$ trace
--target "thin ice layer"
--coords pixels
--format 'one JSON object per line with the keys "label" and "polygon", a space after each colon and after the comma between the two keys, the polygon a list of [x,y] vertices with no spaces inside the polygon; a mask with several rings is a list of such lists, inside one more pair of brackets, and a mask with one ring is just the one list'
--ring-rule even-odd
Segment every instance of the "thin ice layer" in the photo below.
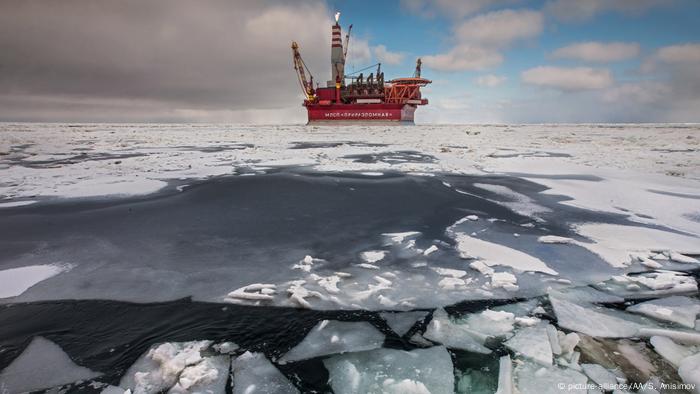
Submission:
{"label": "thin ice layer", "polygon": [[346,322],[331,320],[324,320],[315,326],[300,343],[280,358],[280,362],[292,362],[331,354],[369,350],[381,347],[384,341],[384,335],[380,332],[372,325],[366,322]]}
{"label": "thin ice layer", "polygon": [[633,337],[637,335],[639,330],[645,326],[636,322],[600,312],[590,307],[586,307],[569,302],[550,295],[549,299],[556,315],[558,325],[567,329],[580,332],[595,337],[614,338]]}
{"label": "thin ice layer", "polygon": [[433,347],[426,349],[418,349],[407,351],[384,348],[370,351],[334,356],[323,361],[330,374],[330,384],[336,394],[374,393],[417,394],[450,394],[454,392],[454,378],[452,360],[445,347]]}
{"label": "thin ice layer", "polygon": [[0,374],[0,392],[15,393],[34,391],[94,378],[102,374],[75,364],[65,352],[55,343],[42,337],[35,337],[21,354],[6,368]]}
{"label": "thin ice layer", "polygon": [[503,344],[514,352],[543,365],[552,365],[552,361],[553,355],[545,324],[532,327],[524,327],[518,330],[514,336]]}
{"label": "thin ice layer", "polygon": [[389,326],[397,335],[402,336],[406,334],[417,322],[423,319],[427,316],[427,312],[421,311],[417,311],[413,312],[389,312],[381,313],[380,316],[386,321]]}
{"label": "thin ice layer", "polygon": [[627,308],[627,311],[642,314],[657,319],[675,323],[690,328],[694,328],[696,317],[700,311],[700,303],[697,299],[681,296],[670,297],[653,300],[634,305]]}
{"label": "thin ice layer", "polygon": [[232,390],[233,394],[247,394],[258,393],[281,394],[295,394],[299,393],[298,389],[261,353],[256,353],[246,352],[237,358],[232,360],[231,369],[233,374],[232,385]]}
{"label": "thin ice layer", "polygon": [[6,298],[20,295],[28,289],[36,284],[54,276],[62,272],[70,269],[70,265],[50,264],[45,265],[37,265],[8,269],[0,271],[0,298]]}
{"label": "thin ice layer", "polygon": [[557,272],[547,266],[545,262],[537,258],[506,246],[486,241],[476,238],[460,232],[454,232],[453,237],[457,243],[456,247],[460,254],[464,258],[470,258],[479,259],[489,266],[500,265],[505,266],[509,266],[518,271],[535,271],[553,275],[557,275]]}

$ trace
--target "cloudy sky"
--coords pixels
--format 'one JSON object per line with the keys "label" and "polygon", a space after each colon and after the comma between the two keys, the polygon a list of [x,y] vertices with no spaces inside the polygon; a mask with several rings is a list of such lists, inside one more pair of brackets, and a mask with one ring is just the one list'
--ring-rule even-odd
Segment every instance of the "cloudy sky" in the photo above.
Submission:
{"label": "cloudy sky", "polygon": [[291,62],[290,42],[296,40],[317,81],[329,78],[330,30],[333,12],[341,10],[341,25],[354,24],[347,70],[359,69],[381,61],[388,77],[411,76],[417,56],[423,58],[424,76],[434,81],[425,93],[432,103],[416,112],[420,123],[645,122],[700,122],[700,1],[694,0],[313,0],[288,1],[274,0],[1,0],[0,5],[0,121],[302,123],[306,118]]}

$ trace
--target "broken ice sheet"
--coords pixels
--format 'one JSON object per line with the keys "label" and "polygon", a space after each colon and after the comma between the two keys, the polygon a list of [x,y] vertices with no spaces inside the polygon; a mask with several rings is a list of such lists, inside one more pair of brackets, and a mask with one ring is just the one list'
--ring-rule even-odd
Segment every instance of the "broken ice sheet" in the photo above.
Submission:
{"label": "broken ice sheet", "polygon": [[454,392],[454,377],[452,360],[445,347],[437,346],[426,349],[417,349],[410,351],[397,350],[384,348],[368,351],[334,356],[322,361],[330,374],[330,384],[336,394],[377,393],[393,393],[397,394],[414,393],[446,394]]}
{"label": "broken ice sheet", "polygon": [[637,336],[640,329],[644,327],[654,327],[651,323],[643,323],[633,315],[625,315],[624,313],[600,307],[594,309],[594,306],[583,306],[555,297],[550,294],[549,299],[556,315],[558,326],[564,328],[596,337],[611,338],[620,338]]}
{"label": "broken ice sheet", "polygon": [[457,349],[486,354],[491,353],[491,350],[482,345],[488,335],[481,334],[469,328],[467,324],[463,322],[461,324],[452,319],[444,309],[440,308],[435,310],[432,318],[423,336],[427,339],[444,345],[449,348]]}
{"label": "broken ice sheet", "polygon": [[548,367],[544,367],[538,364],[530,362],[526,362],[515,368],[515,385],[521,394],[556,394],[564,392],[580,393],[588,381],[587,377],[581,373],[569,368],[563,368],[555,366]]}
{"label": "broken ice sheet", "polygon": [[232,360],[231,367],[233,376],[232,383],[232,394],[272,393],[277,394],[295,394],[300,392],[262,353],[255,353],[247,352]]}
{"label": "broken ice sheet", "polygon": [[690,328],[694,328],[697,315],[700,313],[700,301],[692,298],[680,296],[669,297],[653,300],[634,305],[627,308],[627,311],[640,314],[657,319],[674,323]]}
{"label": "broken ice sheet", "polygon": [[332,320],[323,320],[310,330],[306,336],[301,342],[280,358],[280,363],[292,362],[332,354],[368,350],[382,347],[384,340],[384,335],[368,322],[347,322]]}
{"label": "broken ice sheet", "polygon": [[6,368],[0,374],[0,392],[7,393],[21,393],[50,388],[82,380],[92,379],[102,374],[75,364],[65,352],[55,343],[42,337],[35,337],[20,355]]}
{"label": "broken ice sheet", "polygon": [[552,359],[553,357],[552,350],[548,336],[546,325],[542,324],[536,326],[519,328],[513,337],[503,344],[517,354],[521,354],[524,357],[532,360],[541,365],[552,365]]}
{"label": "broken ice sheet", "polygon": [[422,320],[427,316],[428,312],[420,311],[416,311],[412,312],[384,312],[379,315],[386,321],[389,326],[397,335],[402,336],[406,334],[417,322]]}

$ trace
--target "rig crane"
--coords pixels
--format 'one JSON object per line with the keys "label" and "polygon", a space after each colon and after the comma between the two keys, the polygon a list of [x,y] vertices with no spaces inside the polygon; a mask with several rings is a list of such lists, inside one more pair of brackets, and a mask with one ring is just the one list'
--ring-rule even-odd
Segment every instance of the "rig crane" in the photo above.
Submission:
{"label": "rig crane", "polygon": [[[314,102],[316,98],[315,90],[313,86],[313,77],[307,66],[305,64],[300,54],[298,44],[293,41],[291,46],[293,53],[293,57],[294,67],[297,73],[298,80],[307,100],[311,102]],[[306,77],[306,72],[308,72],[310,78],[308,81]]]}

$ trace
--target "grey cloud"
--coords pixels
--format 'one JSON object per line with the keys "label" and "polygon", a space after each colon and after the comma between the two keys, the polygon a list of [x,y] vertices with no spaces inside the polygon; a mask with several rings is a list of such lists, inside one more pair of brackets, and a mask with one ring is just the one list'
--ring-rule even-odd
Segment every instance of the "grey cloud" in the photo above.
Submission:
{"label": "grey cloud", "polygon": [[49,113],[62,118],[73,117],[77,120],[93,117],[83,112],[101,108],[110,108],[111,120],[148,119],[144,111],[153,111],[152,118],[177,118],[200,111],[241,111],[298,106],[300,95],[291,62],[290,40],[298,40],[306,62],[319,74],[314,76],[320,81],[327,79],[331,16],[324,2],[311,0],[291,3],[281,1],[179,0],[122,0],[102,1],[80,0],[4,0],[0,5],[0,119],[31,118],[33,108],[35,118],[44,119]]}

